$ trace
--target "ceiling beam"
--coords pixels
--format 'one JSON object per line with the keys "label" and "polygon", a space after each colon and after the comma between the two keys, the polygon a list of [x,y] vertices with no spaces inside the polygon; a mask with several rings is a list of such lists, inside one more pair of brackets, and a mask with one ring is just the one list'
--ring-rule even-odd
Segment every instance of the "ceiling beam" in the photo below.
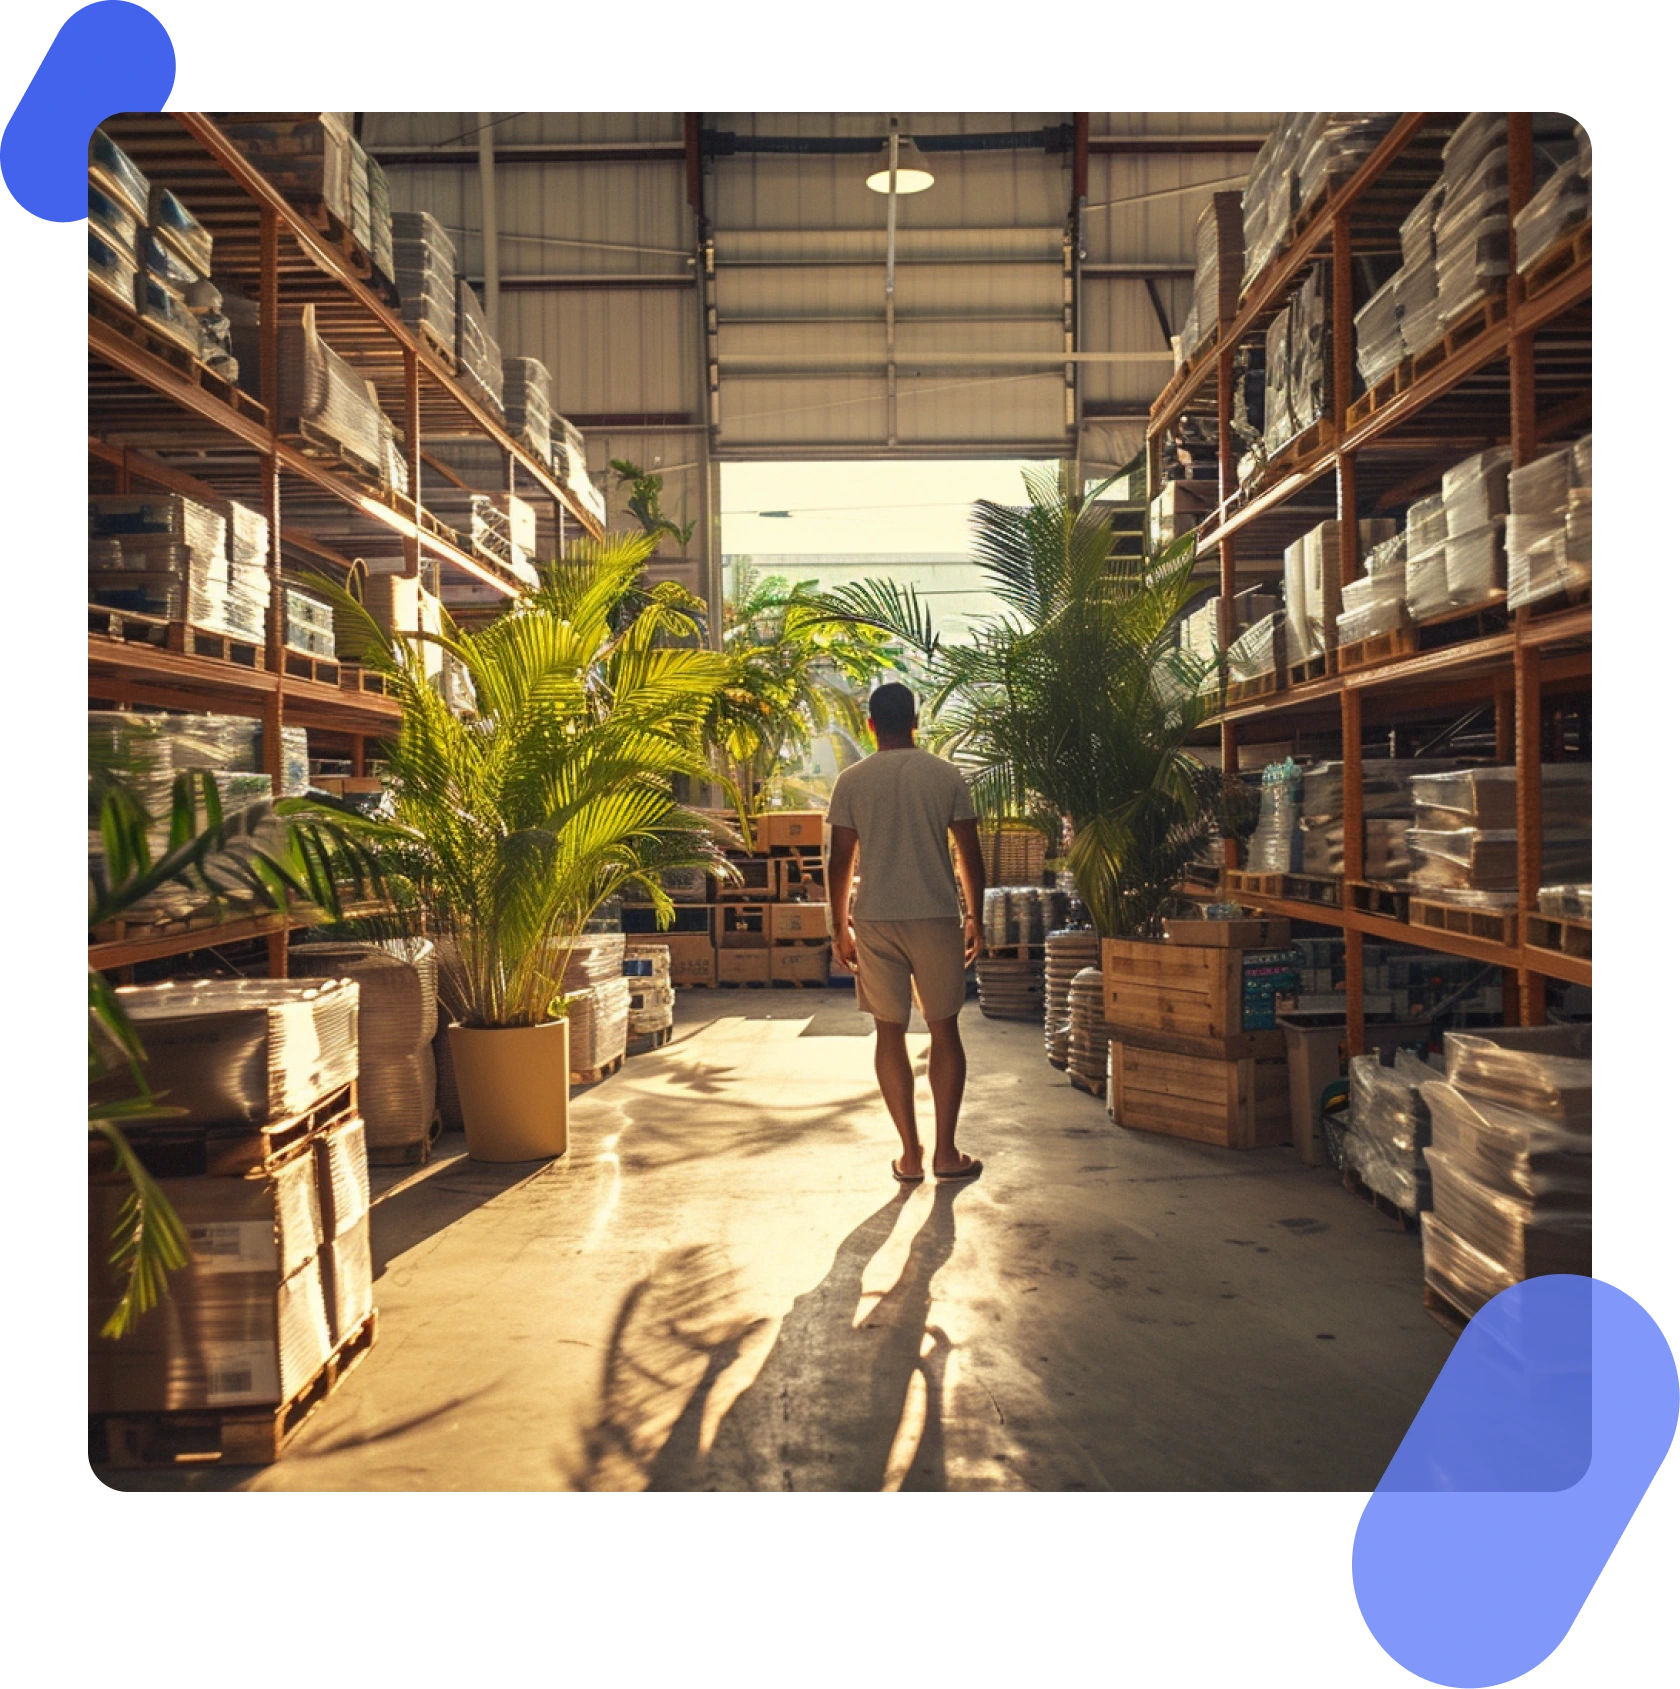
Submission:
{"label": "ceiling beam", "polygon": [[[687,163],[685,144],[680,141],[632,141],[616,142],[499,144],[493,149],[497,165],[558,163],[661,162]],[[480,151],[476,145],[433,147],[378,147],[372,154],[382,166],[477,166]]]}
{"label": "ceiling beam", "polygon": [[1170,155],[1175,154],[1235,154],[1256,152],[1268,138],[1263,135],[1093,135],[1087,141],[1092,154]]}

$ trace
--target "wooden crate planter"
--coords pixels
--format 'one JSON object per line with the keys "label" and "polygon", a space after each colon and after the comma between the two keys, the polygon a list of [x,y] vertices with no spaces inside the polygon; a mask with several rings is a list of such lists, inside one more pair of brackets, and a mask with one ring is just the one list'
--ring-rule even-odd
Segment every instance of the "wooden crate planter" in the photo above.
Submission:
{"label": "wooden crate planter", "polygon": [[1105,938],[1102,946],[1105,1017],[1112,1026],[1197,1040],[1221,1040],[1241,1033],[1243,950]]}
{"label": "wooden crate planter", "polygon": [[1118,1037],[1111,1042],[1109,1092],[1111,1118],[1123,1127],[1234,1149],[1282,1145],[1291,1139],[1287,1064],[1284,1060],[1187,1055],[1147,1048]]}

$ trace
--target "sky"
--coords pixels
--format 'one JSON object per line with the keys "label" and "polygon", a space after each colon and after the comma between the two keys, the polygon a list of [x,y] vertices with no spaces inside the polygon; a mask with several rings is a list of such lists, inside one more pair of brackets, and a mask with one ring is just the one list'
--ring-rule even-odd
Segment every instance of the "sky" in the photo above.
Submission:
{"label": "sky", "polygon": [[[1025,502],[1020,463],[992,461],[725,463],[721,468],[723,550],[725,554],[866,553],[967,553],[970,548],[967,513],[973,500],[982,496],[1009,503]],[[767,518],[757,513],[772,510],[791,512],[787,518]]]}

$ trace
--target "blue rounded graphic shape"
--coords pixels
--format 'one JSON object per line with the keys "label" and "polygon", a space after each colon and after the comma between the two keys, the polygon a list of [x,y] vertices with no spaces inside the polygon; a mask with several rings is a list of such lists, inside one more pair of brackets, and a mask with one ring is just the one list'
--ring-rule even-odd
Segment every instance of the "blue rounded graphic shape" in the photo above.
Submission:
{"label": "blue rounded graphic shape", "polygon": [[1558,1274],[1511,1286],[1479,1312],[1466,1329],[1362,1514],[1352,1550],[1355,1595],[1371,1633],[1394,1660],[1421,1678],[1454,1689],[1481,1689],[1518,1678],[1549,1656],[1568,1632],[1671,1444],[1680,1410],[1680,1379],[1661,1331],[1637,1302],[1600,1280]]}
{"label": "blue rounded graphic shape", "polygon": [[173,43],[163,25],[148,10],[127,0],[98,0],[73,14],[61,27],[0,138],[0,171],[12,195],[26,210],[47,221],[72,222],[87,216],[86,167],[89,138],[96,127],[115,112],[161,110],[172,88],[176,65]]}

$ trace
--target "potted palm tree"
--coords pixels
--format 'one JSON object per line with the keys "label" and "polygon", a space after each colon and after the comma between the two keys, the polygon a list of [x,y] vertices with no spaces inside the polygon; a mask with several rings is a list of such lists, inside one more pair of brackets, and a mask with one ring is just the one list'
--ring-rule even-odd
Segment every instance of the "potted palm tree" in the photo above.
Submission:
{"label": "potted palm tree", "polygon": [[347,595],[335,594],[339,610],[353,619],[404,711],[389,757],[393,832],[381,849],[386,877],[408,889],[440,956],[440,999],[453,1018],[448,1035],[470,1156],[487,1161],[521,1161],[563,1155],[568,1143],[569,1043],[563,980],[569,955],[601,902],[638,885],[668,921],[674,911],[660,880],[665,869],[696,866],[727,873],[713,824],[673,799],[673,777],[710,778],[700,728],[728,671],[720,654],[671,643],[692,634],[701,605],[673,582],[638,590],[637,581],[656,540],[642,535],[578,542],[499,618],[469,634],[447,617],[436,639],[466,671],[476,700],[475,713],[458,715],[428,681],[417,639],[387,636]]}
{"label": "potted palm tree", "polygon": [[944,749],[966,768],[983,817],[1062,815],[1071,823],[1067,864],[1098,933],[1110,936],[1154,936],[1188,864],[1205,846],[1218,823],[1220,776],[1186,749],[1188,739],[1215,706],[1200,690],[1204,672],[1177,645],[1177,622],[1194,594],[1192,535],[1140,563],[1115,559],[1111,521],[1097,504],[1103,487],[1081,496],[1066,464],[1024,471],[1028,502],[1019,508],[979,500],[973,514],[976,557],[1005,611],[977,622],[967,642],[942,643],[913,591],[880,581],[864,581],[811,601],[812,610],[881,628],[918,652],[923,664],[929,748]]}

